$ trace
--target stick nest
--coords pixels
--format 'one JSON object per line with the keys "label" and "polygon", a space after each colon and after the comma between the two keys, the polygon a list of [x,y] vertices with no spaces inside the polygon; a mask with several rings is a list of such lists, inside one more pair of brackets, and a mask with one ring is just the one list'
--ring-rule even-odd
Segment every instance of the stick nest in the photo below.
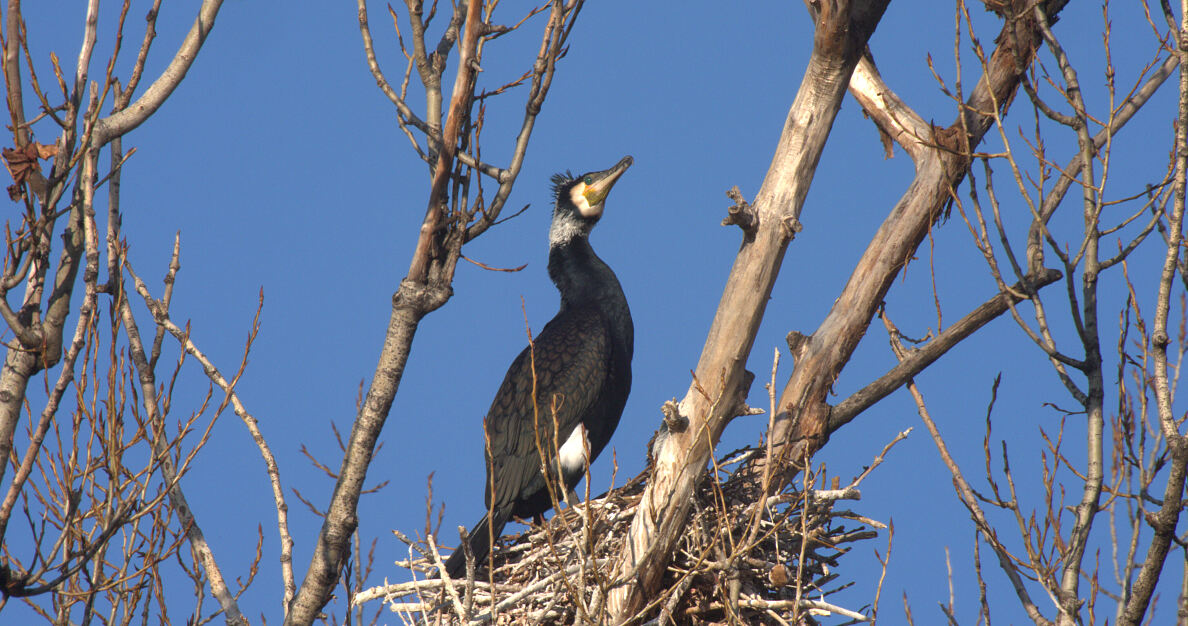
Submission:
{"label": "stick nest", "polygon": [[[745,449],[706,474],[697,490],[688,520],[658,592],[633,623],[662,624],[815,624],[826,615],[830,624],[870,620],[871,610],[853,611],[830,603],[829,596],[852,585],[841,580],[834,570],[854,542],[873,539],[884,525],[838,507],[838,500],[858,500],[856,484],[844,489],[817,489],[813,487],[824,480],[823,469],[806,477],[807,489],[786,488],[774,494],[762,494],[759,480],[729,475],[722,469],[755,451]],[[650,471],[603,495],[565,508],[546,522],[499,541],[488,563],[466,579],[446,583],[435,577],[445,576],[433,537],[415,542],[396,532],[409,546],[411,559],[397,564],[413,571],[414,581],[370,589],[354,597],[354,604],[382,598],[408,624],[564,624],[605,622],[605,598],[616,582],[610,579]]]}

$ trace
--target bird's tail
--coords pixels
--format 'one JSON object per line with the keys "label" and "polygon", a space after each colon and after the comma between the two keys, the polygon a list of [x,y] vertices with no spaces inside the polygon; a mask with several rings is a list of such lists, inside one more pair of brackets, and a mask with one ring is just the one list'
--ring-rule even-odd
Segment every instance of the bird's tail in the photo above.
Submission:
{"label": "bird's tail", "polygon": [[[510,515],[510,510],[503,510],[496,508],[493,512],[489,512],[470,530],[468,543],[473,554],[476,568],[482,565],[488,557],[493,540],[501,535]],[[466,576],[466,562],[465,549],[460,545],[450,556],[445,563],[447,572],[451,579],[460,579]]]}

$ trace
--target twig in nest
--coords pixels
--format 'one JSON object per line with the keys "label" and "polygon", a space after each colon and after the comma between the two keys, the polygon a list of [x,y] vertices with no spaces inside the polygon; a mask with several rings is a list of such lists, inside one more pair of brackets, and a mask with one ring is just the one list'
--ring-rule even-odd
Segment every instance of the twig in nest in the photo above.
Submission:
{"label": "twig in nest", "polygon": [[[881,523],[835,507],[833,496],[856,497],[859,490],[842,488],[809,493],[787,486],[775,493],[765,493],[755,481],[721,482],[707,474],[695,493],[692,513],[654,602],[636,617],[640,623],[663,624],[699,619],[735,619],[748,624],[802,624],[809,615],[828,613],[866,622],[870,616],[834,605],[833,594],[851,585],[839,585],[838,562],[858,542],[874,538]],[[457,591],[469,582],[438,579],[369,589],[355,596],[357,601],[383,598],[400,615],[421,614],[413,620],[466,625],[597,622],[603,608],[596,596],[616,582],[603,579],[627,535],[648,476],[646,472],[619,488],[586,502],[593,514],[566,507],[545,523],[502,541],[472,585],[464,602]],[[429,558],[404,564],[445,575],[435,545],[427,539],[420,552]]]}

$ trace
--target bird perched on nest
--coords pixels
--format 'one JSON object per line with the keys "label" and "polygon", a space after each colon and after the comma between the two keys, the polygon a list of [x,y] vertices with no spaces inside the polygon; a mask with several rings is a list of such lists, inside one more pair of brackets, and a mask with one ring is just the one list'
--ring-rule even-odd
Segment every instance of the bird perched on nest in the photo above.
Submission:
{"label": "bird perched on nest", "polygon": [[[555,206],[549,233],[549,274],[561,294],[561,309],[511,365],[484,420],[487,443],[487,514],[471,529],[468,542],[477,566],[485,562],[493,543],[511,517],[537,518],[577,485],[588,466],[606,446],[618,424],[630,390],[633,347],[633,325],[628,305],[616,275],[595,253],[587,237],[602,216],[607,194],[634,160],[628,155],[610,169],[577,176],[567,173],[552,177]],[[447,560],[446,569],[451,579],[464,576],[466,569],[465,549],[461,545]]]}

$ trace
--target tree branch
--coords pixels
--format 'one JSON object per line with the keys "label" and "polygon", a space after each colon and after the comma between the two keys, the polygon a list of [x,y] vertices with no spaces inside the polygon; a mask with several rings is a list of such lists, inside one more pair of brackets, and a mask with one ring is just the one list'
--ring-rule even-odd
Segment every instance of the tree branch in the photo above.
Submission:
{"label": "tree branch", "polygon": [[[283,606],[287,608],[294,596],[296,587],[292,563],[293,540],[290,534],[287,515],[288,509],[281,480],[280,472],[273,453],[259,427],[259,422],[246,408],[235,389],[242,370],[229,381],[191,339],[190,332],[177,326],[168,315],[167,300],[155,301],[145,284],[125,260],[124,265],[132,278],[136,292],[140,294],[158,326],[165,330],[177,340],[183,350],[195,358],[202,366],[207,378],[224,392],[235,413],[243,421],[262,456],[272,489],[277,513],[277,527],[281,546],[280,556],[284,601]],[[178,248],[175,244],[173,259],[170,266],[170,278],[176,274]],[[253,338],[258,328],[259,308],[250,334]],[[167,279],[167,293],[172,291],[172,280]],[[263,295],[261,291],[259,307],[263,307]]]}
{"label": "tree branch", "polygon": [[[409,271],[393,299],[393,308],[376,372],[352,430],[335,487],[308,570],[286,616],[285,624],[309,624],[328,600],[349,554],[349,541],[357,526],[357,505],[374,449],[396,393],[419,321],[428,313],[443,305],[450,296],[449,282],[429,284],[430,258],[444,211],[445,195],[463,117],[468,114],[473,95],[474,53],[483,24],[479,16],[481,2],[469,2],[457,73],[441,148],[438,153],[427,209]],[[418,57],[423,54],[424,30],[418,6],[410,7]]]}
{"label": "tree branch", "polygon": [[418,283],[423,283],[427,280],[433,239],[445,212],[446,185],[449,181],[463,117],[468,114],[473,95],[474,66],[472,62],[482,24],[479,14],[481,3],[472,2],[467,4],[467,13],[458,68],[442,139],[441,149],[437,151],[437,161],[433,171],[433,177],[426,214],[422,224],[407,278]]}
{"label": "tree branch", "polygon": [[135,102],[105,118],[97,121],[92,140],[94,146],[102,146],[115,137],[124,135],[143,123],[160,107],[182,81],[192,65],[211,30],[224,0],[204,0],[193,24],[170,63],[162,73]]}
{"label": "tree branch", "polygon": [[[1000,292],[948,327],[925,345],[909,352],[895,367],[833,407],[829,413],[828,430],[834,432],[852,420],[869,407],[899,388],[957,344],[1008,310],[1012,303],[1017,303],[1025,299],[1019,294],[1027,292],[1020,282],[1008,291]],[[1035,290],[1059,281],[1063,274],[1057,270],[1051,269],[1041,275],[1028,277],[1028,281]]]}
{"label": "tree branch", "polygon": [[[916,177],[875,234],[843,290],[819,328],[814,332],[782,393],[774,429],[770,435],[776,445],[774,461],[782,467],[794,467],[801,463],[798,457],[815,453],[829,438],[829,408],[825,401],[829,390],[868,327],[879,304],[901,270],[908,263],[967,171],[970,152],[995,121],[987,112],[1007,106],[1020,81],[1020,74],[1033,56],[1039,37],[1032,18],[1007,19],[985,72],[954,123],[944,129],[934,129],[928,134],[901,131],[899,137],[909,142],[905,149],[916,161]],[[897,124],[912,129],[904,120],[918,119],[901,111],[892,119],[889,107],[877,107],[867,112],[874,118],[884,120],[879,127],[895,130]],[[871,92],[859,101],[865,105],[887,97]],[[861,84],[851,83],[857,89],[868,90],[877,83],[865,79]]]}
{"label": "tree branch", "polygon": [[1176,39],[1180,67],[1178,113],[1176,128],[1174,189],[1172,209],[1167,230],[1167,248],[1160,277],[1152,335],[1155,398],[1160,430],[1167,442],[1171,460],[1162,506],[1158,512],[1147,518],[1154,531],[1144,563],[1135,582],[1131,595],[1119,620],[1118,624],[1137,625],[1143,622],[1171,544],[1182,509],[1183,495],[1188,472],[1188,438],[1179,432],[1172,405],[1172,387],[1169,378],[1167,352],[1169,342],[1168,325],[1172,286],[1177,269],[1177,262],[1183,243],[1183,222],[1188,184],[1188,65],[1188,0],[1181,0],[1181,20]]}
{"label": "tree branch", "polygon": [[610,591],[607,604],[611,623],[621,623],[633,617],[659,582],[688,513],[691,493],[728,421],[734,417],[734,399],[744,376],[743,369],[793,230],[789,226],[797,221],[815,169],[856,63],[887,5],[886,1],[822,3],[815,30],[813,51],[799,90],[787,118],[772,164],[753,204],[760,220],[753,241],[745,241],[737,256],[696,369],[695,378],[707,387],[703,395],[695,382],[680,404],[680,413],[691,420],[687,431],[669,434],[657,451],[653,470],[613,574],[618,585]]}

